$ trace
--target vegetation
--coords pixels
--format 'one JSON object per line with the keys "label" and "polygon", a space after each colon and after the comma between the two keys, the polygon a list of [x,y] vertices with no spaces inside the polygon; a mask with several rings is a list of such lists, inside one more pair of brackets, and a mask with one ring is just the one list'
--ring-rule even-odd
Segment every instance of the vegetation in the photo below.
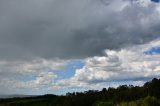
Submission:
{"label": "vegetation", "polygon": [[[146,97],[146,98],[135,101],[123,103],[122,103],[118,106],[160,106],[160,102],[157,98],[149,96]],[[102,106],[102,105],[101,104],[101,106]]]}
{"label": "vegetation", "polygon": [[124,85],[122,85],[117,88],[107,88],[109,89],[103,88],[101,91],[91,90],[83,92],[79,92],[67,93],[66,96],[60,96],[48,94],[43,96],[32,97],[22,98],[2,99],[0,101],[0,106],[160,106],[160,79],[158,79],[154,78],[152,81],[145,83],[142,87],[129,85],[130,86]]}

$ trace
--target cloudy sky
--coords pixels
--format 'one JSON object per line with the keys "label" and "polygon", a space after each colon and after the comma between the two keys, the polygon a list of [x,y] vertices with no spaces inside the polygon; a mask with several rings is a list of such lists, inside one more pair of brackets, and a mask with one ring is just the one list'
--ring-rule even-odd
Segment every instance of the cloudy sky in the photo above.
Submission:
{"label": "cloudy sky", "polygon": [[122,84],[142,85],[145,82],[155,77],[160,78],[160,3],[152,2],[149,0],[0,0],[0,94],[29,94],[36,95],[49,93],[60,94],[65,94],[66,92],[81,91],[92,89],[100,90],[105,87],[116,87]]}

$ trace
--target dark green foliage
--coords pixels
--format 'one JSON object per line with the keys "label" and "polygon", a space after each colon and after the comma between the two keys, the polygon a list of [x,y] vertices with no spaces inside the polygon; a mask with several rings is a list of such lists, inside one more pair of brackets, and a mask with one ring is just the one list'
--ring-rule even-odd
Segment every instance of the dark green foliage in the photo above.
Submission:
{"label": "dark green foliage", "polygon": [[142,101],[144,102],[142,102],[144,106],[160,106],[160,102],[157,98],[148,96]]}
{"label": "dark green foliage", "polygon": [[49,94],[41,96],[33,97],[22,98],[2,99],[0,101],[0,106],[115,106],[119,104],[121,106],[160,106],[160,101],[159,103],[160,97],[160,79],[158,79],[154,78],[152,81],[145,83],[143,87],[128,85],[130,86],[124,85],[122,85],[117,88],[107,88],[109,89],[104,88],[100,91],[91,90],[83,92],[79,92],[67,93],[66,96],[58,96]]}
{"label": "dark green foliage", "polygon": [[146,98],[135,101],[129,102],[120,103],[120,106],[160,106],[160,102],[157,98],[149,96],[146,97]]}
{"label": "dark green foliage", "polygon": [[94,106],[114,106],[114,103],[112,102],[103,102],[99,101],[101,102],[96,102],[96,103],[92,105]]}

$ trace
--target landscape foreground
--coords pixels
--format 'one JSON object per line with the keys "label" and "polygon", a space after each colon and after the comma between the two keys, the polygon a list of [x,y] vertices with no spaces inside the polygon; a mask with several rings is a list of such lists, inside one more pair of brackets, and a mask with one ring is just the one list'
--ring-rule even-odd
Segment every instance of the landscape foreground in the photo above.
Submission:
{"label": "landscape foreground", "polygon": [[124,85],[122,85],[116,88],[107,88],[109,89],[104,88],[100,91],[91,90],[83,92],[78,92],[68,93],[64,96],[60,96],[51,94],[47,94],[42,96],[30,97],[19,98],[1,99],[0,102],[0,106],[160,106],[160,79],[158,79],[154,78],[152,81],[148,82],[146,82],[143,86],[139,87],[140,86],[136,86],[128,85],[130,86]]}

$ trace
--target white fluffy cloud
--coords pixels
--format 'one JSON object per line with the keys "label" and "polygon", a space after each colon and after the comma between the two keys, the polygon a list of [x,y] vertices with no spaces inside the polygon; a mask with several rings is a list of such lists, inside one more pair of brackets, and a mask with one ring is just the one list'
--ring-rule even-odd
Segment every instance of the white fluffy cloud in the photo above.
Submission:
{"label": "white fluffy cloud", "polygon": [[15,89],[39,89],[43,88],[46,89],[50,88],[53,90],[59,90],[68,88],[77,90],[82,89],[86,90],[89,89],[100,89],[104,87],[109,87],[111,86],[116,87],[121,84],[127,84],[140,85],[144,83],[148,79],[160,76],[160,54],[145,54],[146,51],[150,51],[154,47],[160,47],[160,38],[149,43],[141,45],[136,45],[131,47],[123,48],[119,50],[104,50],[104,56],[96,56],[87,58],[83,60],[85,64],[82,69],[75,69],[75,73],[72,77],[65,79],[57,79],[58,75],[55,74],[55,70],[61,70],[65,68],[69,60],[63,60],[55,59],[53,60],[37,59],[30,62],[26,62],[20,61],[16,62],[0,61],[0,86],[2,90],[0,90],[5,92],[6,88]]}
{"label": "white fluffy cloud", "polygon": [[[160,45],[160,40],[156,40],[147,44],[135,46],[128,48],[124,48],[120,50],[114,51],[116,50],[105,50],[105,55],[103,56],[98,56],[92,57],[85,59],[85,66],[81,69],[77,69],[74,76],[72,78],[64,80],[57,82],[57,85],[63,87],[73,87],[92,88],[99,88],[95,86],[102,86],[105,82],[110,83],[108,82],[121,81],[133,81],[133,82],[138,84],[140,82],[141,84],[148,79],[155,77],[159,77],[160,75],[160,54],[150,55],[145,54],[144,52],[149,50],[153,47],[159,47]],[[106,87],[108,86],[107,84]]]}
{"label": "white fluffy cloud", "polygon": [[157,69],[160,63],[160,61],[156,59],[159,58],[160,58],[160,56],[147,56],[142,53],[143,54],[138,54],[134,51],[132,51],[123,49],[119,51],[113,51],[107,50],[106,52],[106,56],[102,57],[96,57],[90,58],[86,60],[86,66],[82,69],[77,70],[75,75],[76,77],[79,81],[84,80],[91,81],[100,80],[105,81],[127,79],[132,79],[140,77],[147,77],[158,74],[160,70],[158,71]]}
{"label": "white fluffy cloud", "polygon": [[[159,4],[153,3],[149,0],[66,0],[42,0],[12,1],[0,0],[0,13],[2,16],[0,19],[1,24],[0,29],[0,92],[8,92],[8,89],[29,89],[27,90],[43,88],[45,89],[50,88],[58,89],[73,88],[98,89],[102,87],[117,86],[119,83],[109,83],[116,81],[129,81],[134,80],[131,84],[142,84],[145,79],[156,77],[160,75],[160,54],[150,55],[146,55],[144,52],[151,49],[153,47],[159,47],[160,43],[159,36],[160,32],[159,28],[160,24],[160,8]],[[72,59],[80,59],[84,60],[85,65],[83,68],[75,70],[75,74],[70,78],[60,80],[56,77],[62,77],[54,72],[56,70],[60,70],[64,69],[68,61],[72,61]],[[104,55],[102,57],[102,52],[104,49],[108,49],[104,51]],[[144,44],[144,43],[149,42],[151,43]],[[61,58],[59,59],[53,59],[55,58]],[[64,59],[70,59],[68,60],[62,60]],[[67,74],[71,74],[69,71]]]}
{"label": "white fluffy cloud", "polygon": [[30,73],[34,74],[42,72],[48,70],[54,70],[63,69],[65,66],[66,61],[57,59],[53,60],[39,59],[35,59],[35,60],[27,62],[28,61],[0,61],[0,72],[1,74],[5,73],[4,74],[8,72],[11,73],[15,73],[16,75],[19,74],[23,75],[32,74]]}
{"label": "white fluffy cloud", "polygon": [[14,90],[17,89],[38,89],[42,87],[46,87],[47,90],[47,87],[52,85],[57,77],[58,76],[54,73],[56,69],[57,70],[61,70],[64,69],[67,63],[67,61],[63,60],[56,59],[52,60],[39,59],[35,59],[35,60],[29,62],[23,61],[0,61],[0,88],[2,93],[7,92],[6,88]]}

